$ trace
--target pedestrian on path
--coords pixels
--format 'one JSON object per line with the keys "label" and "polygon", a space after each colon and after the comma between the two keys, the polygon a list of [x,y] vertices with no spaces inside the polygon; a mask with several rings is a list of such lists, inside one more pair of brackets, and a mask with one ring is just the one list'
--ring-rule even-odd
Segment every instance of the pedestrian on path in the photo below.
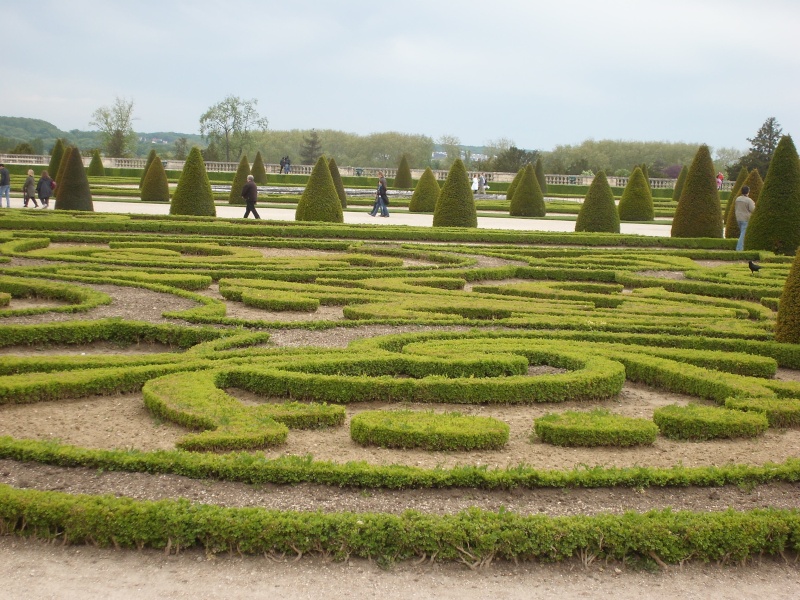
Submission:
{"label": "pedestrian on path", "polygon": [[10,174],[8,170],[4,164],[0,163],[0,207],[2,204],[2,199],[5,195],[6,203],[6,208],[10,208]]}
{"label": "pedestrian on path", "polygon": [[379,211],[381,217],[389,217],[388,207],[388,199],[386,189],[386,181],[383,172],[379,170],[378,175],[379,180],[377,185],[375,202],[372,210],[369,215],[375,217]]}
{"label": "pedestrian on path", "polygon": [[241,195],[246,201],[246,209],[243,218],[247,219],[251,211],[255,219],[261,219],[255,207],[258,196],[258,190],[253,175],[247,175],[247,182],[243,187]]}
{"label": "pedestrian on path", "polygon": [[748,185],[741,188],[741,195],[736,198],[734,207],[736,219],[740,230],[740,234],[736,246],[736,251],[742,251],[745,237],[745,232],[751,216],[755,208],[755,202],[749,197],[750,189]]}
{"label": "pedestrian on path", "polygon": [[35,197],[36,186],[34,178],[34,171],[30,168],[27,173],[27,177],[23,187],[23,197],[24,207],[27,207],[29,201],[33,201],[34,208],[38,208],[38,203]]}

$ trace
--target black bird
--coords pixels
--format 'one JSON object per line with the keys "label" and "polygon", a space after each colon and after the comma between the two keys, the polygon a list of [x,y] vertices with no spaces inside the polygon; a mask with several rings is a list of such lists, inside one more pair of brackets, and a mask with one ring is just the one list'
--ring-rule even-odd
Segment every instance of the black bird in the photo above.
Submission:
{"label": "black bird", "polygon": [[760,270],[761,266],[755,263],[752,260],[747,263],[751,272],[751,274],[755,273],[759,270]]}

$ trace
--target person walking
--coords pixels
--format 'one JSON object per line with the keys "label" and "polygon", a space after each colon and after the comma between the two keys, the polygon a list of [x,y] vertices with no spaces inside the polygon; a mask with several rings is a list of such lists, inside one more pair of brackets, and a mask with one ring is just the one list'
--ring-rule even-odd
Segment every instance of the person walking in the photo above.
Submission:
{"label": "person walking", "polygon": [[280,171],[278,171],[282,174],[284,172],[286,161],[286,157],[282,157],[280,163]]}
{"label": "person walking", "polygon": [[472,180],[472,184],[471,186],[473,194],[477,193],[479,189],[479,179],[477,174],[474,174]]}
{"label": "person walking", "polygon": [[751,216],[755,208],[755,202],[749,197],[750,189],[748,185],[741,188],[741,195],[736,198],[734,209],[737,222],[740,232],[736,247],[736,251],[742,251],[745,237],[745,232]]}
{"label": "person walking", "polygon": [[0,206],[2,206],[2,199],[5,195],[6,203],[6,208],[10,208],[10,174],[8,170],[4,164],[0,163]]}
{"label": "person walking", "polygon": [[47,171],[43,170],[39,180],[36,186],[36,191],[41,201],[42,207],[44,209],[48,208],[49,204],[49,199],[52,195],[55,187],[55,183],[49,175]]}
{"label": "person walking", "polygon": [[285,158],[285,174],[290,174],[291,168],[291,161],[288,155]]}
{"label": "person walking", "polygon": [[247,218],[251,211],[255,219],[261,219],[256,209],[255,205],[257,201],[258,191],[253,175],[247,175],[247,182],[243,187],[241,195],[246,201],[246,210],[243,218]]}
{"label": "person walking", "polygon": [[482,194],[485,192],[485,188],[486,180],[485,176],[482,172],[478,178],[478,194]]}
{"label": "person walking", "polygon": [[33,202],[35,209],[39,206],[35,197],[36,187],[34,176],[34,172],[31,168],[27,173],[27,177],[23,186],[23,197],[24,207],[27,207],[29,200]]}
{"label": "person walking", "polygon": [[383,172],[379,170],[378,175],[378,183],[376,191],[376,196],[374,205],[370,215],[374,217],[379,211],[381,217],[389,217],[388,207],[388,202],[386,182]]}

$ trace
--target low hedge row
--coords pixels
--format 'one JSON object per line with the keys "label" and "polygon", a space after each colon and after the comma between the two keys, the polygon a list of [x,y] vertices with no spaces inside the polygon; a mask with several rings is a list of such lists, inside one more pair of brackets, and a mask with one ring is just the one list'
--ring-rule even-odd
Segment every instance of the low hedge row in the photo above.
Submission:
{"label": "low hedge row", "polygon": [[306,513],[255,508],[231,508],[194,504],[185,500],[143,501],[105,496],[90,496],[14,489],[0,485],[0,521],[2,533],[36,537],[66,543],[133,548],[155,548],[171,553],[199,546],[208,553],[229,552],[282,556],[320,555],[339,560],[355,557],[377,560],[381,565],[412,558],[460,562],[475,568],[495,560],[557,561],[579,556],[590,563],[595,557],[615,560],[644,559],[670,564],[691,560],[741,563],[752,557],[800,551],[800,515],[795,511],[767,509],[744,512],[696,513],[666,510],[637,514],[559,517],[553,518],[540,515],[523,516],[506,511],[495,513],[473,509],[453,515],[438,516],[409,511],[399,515],[356,513]]}
{"label": "low hedge row", "polygon": [[650,420],[639,418],[633,418],[612,414],[608,410],[598,409],[590,412],[580,412],[570,411],[548,414],[534,420],[534,433],[544,442],[560,446],[580,446],[584,447],[605,446],[627,447],[653,444],[658,433],[658,427]]}
{"label": "low hedge row", "polygon": [[65,312],[70,313],[87,311],[98,306],[111,303],[111,297],[107,294],[87,288],[72,285],[55,283],[46,281],[0,275],[0,291],[7,293],[13,298],[21,298],[34,297],[60,301],[70,303],[63,306],[16,309],[6,309],[0,310],[0,316],[15,316],[35,314],[46,312]]}
{"label": "low hedge row", "polygon": [[240,296],[242,303],[248,306],[274,311],[291,311],[314,312],[319,308],[320,300],[318,299],[289,292],[274,290],[267,291],[265,290],[243,290]]}
{"label": "low hedge row", "polygon": [[510,428],[507,424],[494,418],[463,415],[455,412],[443,413],[428,411],[395,410],[397,411],[364,411],[354,416],[350,423],[350,437],[358,444],[402,449],[415,448],[438,451],[499,450],[508,442]]}
{"label": "low hedge row", "polygon": [[663,435],[671,439],[690,440],[698,441],[723,438],[755,437],[764,433],[769,426],[767,417],[759,412],[746,412],[716,407],[711,407],[694,404],[690,404],[686,406],[670,405],[654,410],[653,420]]}
{"label": "low hedge row", "polygon": [[728,398],[725,402],[725,407],[731,409],[761,413],[766,416],[770,427],[800,427],[800,399],[752,398]]}

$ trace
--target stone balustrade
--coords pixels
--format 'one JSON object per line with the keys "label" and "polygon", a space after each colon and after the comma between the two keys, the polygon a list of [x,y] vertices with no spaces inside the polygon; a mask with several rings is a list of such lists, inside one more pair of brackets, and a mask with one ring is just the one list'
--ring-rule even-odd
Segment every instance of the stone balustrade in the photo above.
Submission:
{"label": "stone balustrade", "polygon": [[[338,166],[341,176],[357,176],[375,178],[380,170],[388,178],[395,178],[397,168],[383,168]],[[587,186],[591,184],[594,176],[551,174],[545,174],[547,185],[570,185]],[[50,156],[43,155],[22,155],[0,154],[0,162],[6,164],[49,165]],[[144,169],[146,158],[103,158],[104,168]],[[210,161],[205,163],[207,172],[236,172],[239,162],[226,162]],[[511,182],[516,174],[500,172],[483,172],[488,182]],[[651,189],[674,189],[676,179],[662,178],[649,178]],[[314,165],[291,164],[291,174],[310,175]],[[184,160],[162,159],[165,169],[179,171],[183,169]],[[609,186],[623,188],[627,185],[628,177],[608,176]],[[279,164],[265,164],[266,173],[276,174],[282,172]],[[438,180],[446,180],[448,170],[433,170],[434,174]],[[411,169],[412,178],[418,179],[422,176],[424,169]],[[723,183],[722,190],[730,191],[734,182],[726,179]],[[88,167],[92,156],[83,157],[84,165]],[[469,178],[480,173],[480,171],[469,172]]]}

